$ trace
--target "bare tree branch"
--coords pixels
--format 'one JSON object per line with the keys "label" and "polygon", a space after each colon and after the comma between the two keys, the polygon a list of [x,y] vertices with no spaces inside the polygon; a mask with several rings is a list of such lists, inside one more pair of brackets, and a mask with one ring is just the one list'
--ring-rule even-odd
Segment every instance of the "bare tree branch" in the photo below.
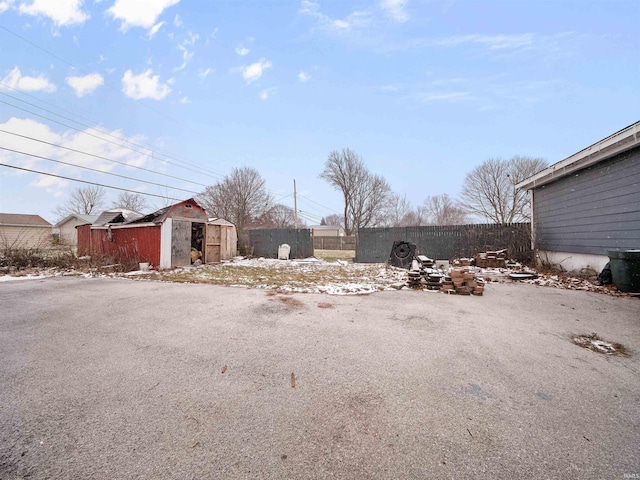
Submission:
{"label": "bare tree branch", "polygon": [[355,229],[379,225],[383,221],[385,205],[391,192],[389,185],[383,177],[371,173],[367,170],[361,157],[349,149],[343,149],[342,152],[334,151],[330,153],[320,177],[328,182],[337,190],[342,191],[344,202],[344,226],[346,235],[351,235]]}
{"label": "bare tree branch", "polygon": [[255,169],[248,167],[236,168],[220,182],[214,185],[206,187],[205,191],[198,197],[198,202],[206,209],[209,216],[227,219],[235,224],[239,233],[245,233],[246,229],[251,223],[270,209],[273,201],[266,189],[265,181]]}
{"label": "bare tree branch", "polygon": [[146,199],[142,195],[129,192],[121,192],[116,201],[112,202],[112,208],[123,208],[134,211],[138,212],[142,212],[148,208],[148,204]]}
{"label": "bare tree branch", "polygon": [[105,208],[106,204],[105,200],[106,192],[102,187],[96,186],[78,187],[72,191],[69,197],[64,204],[57,206],[54,210],[54,214],[60,219],[72,214],[90,215],[99,213]]}
{"label": "bare tree branch", "polygon": [[514,187],[518,183],[546,167],[547,163],[544,159],[519,156],[515,156],[508,160],[498,158],[490,159],[477,167],[467,175],[464,181],[461,196],[461,206],[469,213],[480,217],[494,223],[502,224],[530,220],[530,210],[529,199],[525,192],[519,191]]}
{"label": "bare tree branch", "polygon": [[427,216],[427,223],[435,225],[461,225],[467,223],[467,215],[464,209],[456,201],[452,199],[446,194],[428,196],[424,202],[424,210]]}

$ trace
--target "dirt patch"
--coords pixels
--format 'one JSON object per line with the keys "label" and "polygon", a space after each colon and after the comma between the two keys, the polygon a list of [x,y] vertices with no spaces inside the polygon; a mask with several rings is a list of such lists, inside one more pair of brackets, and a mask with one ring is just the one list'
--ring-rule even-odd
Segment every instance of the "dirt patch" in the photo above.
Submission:
{"label": "dirt patch", "polygon": [[304,303],[297,299],[293,297],[289,296],[280,296],[273,299],[293,308],[302,308],[304,305]]}
{"label": "dirt patch", "polygon": [[331,309],[335,308],[335,305],[331,303],[321,302],[317,304],[318,308],[325,309]]}
{"label": "dirt patch", "polygon": [[629,353],[625,347],[619,343],[606,341],[595,333],[592,333],[587,335],[576,335],[572,336],[572,342],[577,345],[595,352],[612,356],[629,356]]}

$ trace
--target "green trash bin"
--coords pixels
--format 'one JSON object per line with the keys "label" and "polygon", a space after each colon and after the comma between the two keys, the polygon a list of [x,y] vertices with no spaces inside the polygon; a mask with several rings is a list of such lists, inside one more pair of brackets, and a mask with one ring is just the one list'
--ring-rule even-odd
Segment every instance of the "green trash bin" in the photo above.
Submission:
{"label": "green trash bin", "polygon": [[640,293],[640,250],[611,250],[607,252],[610,259],[610,266],[612,274],[612,279],[613,283],[620,291],[634,293]]}

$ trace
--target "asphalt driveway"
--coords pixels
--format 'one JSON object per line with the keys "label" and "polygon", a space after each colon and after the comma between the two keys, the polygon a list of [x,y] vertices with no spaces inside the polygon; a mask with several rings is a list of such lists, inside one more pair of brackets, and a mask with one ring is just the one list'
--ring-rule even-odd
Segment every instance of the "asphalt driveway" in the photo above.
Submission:
{"label": "asphalt driveway", "polygon": [[[271,295],[262,290],[110,279],[54,278],[0,283],[0,479],[51,479],[366,478],[396,479],[451,478],[640,478],[640,299],[515,284],[490,284],[483,297],[450,296],[426,291],[383,292],[367,296]],[[628,348],[630,357],[609,357],[573,345],[571,335],[594,333]]]}

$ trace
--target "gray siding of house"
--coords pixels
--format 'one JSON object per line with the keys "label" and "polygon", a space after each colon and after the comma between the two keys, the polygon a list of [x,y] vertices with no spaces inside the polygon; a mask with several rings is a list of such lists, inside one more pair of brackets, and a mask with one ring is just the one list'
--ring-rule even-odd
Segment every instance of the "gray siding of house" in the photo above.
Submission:
{"label": "gray siding of house", "polygon": [[636,148],[534,190],[533,209],[536,248],[543,250],[585,254],[606,255],[608,250],[619,249],[640,249],[640,148]]}

